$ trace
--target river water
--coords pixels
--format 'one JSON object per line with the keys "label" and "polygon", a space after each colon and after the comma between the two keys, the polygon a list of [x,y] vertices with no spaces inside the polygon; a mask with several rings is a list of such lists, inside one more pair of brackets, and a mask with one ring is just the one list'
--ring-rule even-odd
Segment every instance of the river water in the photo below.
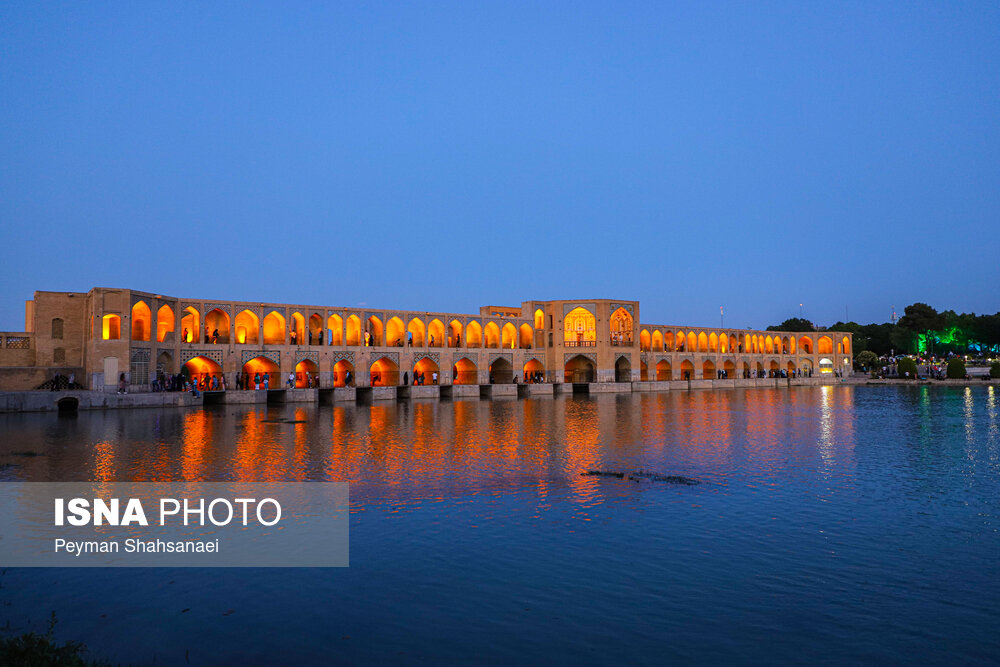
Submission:
{"label": "river water", "polygon": [[[349,569],[7,569],[0,577],[0,624],[44,630],[55,611],[57,638],[84,641],[93,657],[136,663],[178,664],[343,663],[488,664],[846,662],[988,663],[1000,657],[1000,391],[993,387],[863,387],[836,386],[483,401],[406,402],[356,406],[289,406],[87,412],[68,418],[47,414],[0,415],[0,474],[7,481],[348,481],[352,498]],[[646,471],[697,479],[697,486],[580,475],[585,470]],[[301,423],[264,423],[281,417]]]}

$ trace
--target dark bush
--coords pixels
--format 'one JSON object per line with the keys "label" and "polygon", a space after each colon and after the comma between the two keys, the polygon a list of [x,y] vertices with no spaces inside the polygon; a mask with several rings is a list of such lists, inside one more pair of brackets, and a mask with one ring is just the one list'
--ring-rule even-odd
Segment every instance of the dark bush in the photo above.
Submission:
{"label": "dark bush", "polygon": [[948,362],[946,374],[949,379],[964,379],[967,373],[965,365],[962,359],[955,358]]}
{"label": "dark bush", "polygon": [[996,361],[991,364],[989,374],[991,378],[1000,378],[1000,361]]}
{"label": "dark bush", "polygon": [[917,366],[915,360],[908,358],[902,358],[897,361],[898,376],[902,377],[906,377],[906,373],[909,372],[909,378],[916,378],[917,374]]}

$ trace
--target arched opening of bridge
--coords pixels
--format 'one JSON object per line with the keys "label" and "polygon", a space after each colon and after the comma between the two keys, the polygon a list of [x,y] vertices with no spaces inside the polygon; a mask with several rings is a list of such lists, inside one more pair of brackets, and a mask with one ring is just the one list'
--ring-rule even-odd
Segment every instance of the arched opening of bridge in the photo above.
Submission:
{"label": "arched opening of bridge", "polygon": [[644,361],[640,360],[640,381],[648,381],[648,364]]}
{"label": "arched opening of bridge", "polygon": [[596,318],[590,311],[582,307],[576,307],[564,316],[564,345],[568,347],[577,346],[596,346]]}
{"label": "arched opening of bridge", "polygon": [[672,370],[671,363],[666,360],[660,360],[656,366],[656,381],[668,381],[672,380]]}
{"label": "arched opening of bridge", "polygon": [[693,363],[689,360],[683,360],[680,367],[682,380],[690,380],[694,379],[694,367]]}
{"label": "arched opening of bridge", "polygon": [[727,334],[724,333],[720,335],[719,345],[721,353],[725,354],[729,352],[729,338]]}
{"label": "arched opening of bridge", "polygon": [[653,350],[658,351],[662,351],[664,348],[663,341],[663,337],[662,333],[658,330],[654,330],[652,334],[651,342],[651,346]]}
{"label": "arched opening of bridge", "polygon": [[374,387],[389,386],[397,386],[399,381],[399,376],[398,365],[389,358],[383,357],[376,360],[370,367],[370,385]]}
{"label": "arched opening of bridge", "polygon": [[712,332],[709,337],[709,344],[708,348],[709,352],[716,353],[718,352],[718,343],[719,343],[717,334],[714,332]]}
{"label": "arched opening of bridge", "polygon": [[640,330],[640,351],[649,351],[651,346],[651,338],[650,333],[645,329]]}
{"label": "arched opening of bridge", "polygon": [[545,376],[544,367],[542,363],[535,359],[529,359],[523,368],[523,375],[525,383],[541,383],[545,382]]}
{"label": "arched opening of bridge", "polygon": [[568,361],[565,366],[564,375],[564,381],[567,383],[587,383],[594,382],[596,373],[594,362],[588,358],[581,355],[577,355]]}
{"label": "arched opening of bridge", "polygon": [[324,341],[324,329],[322,317],[317,312],[310,315],[308,323],[309,331],[309,336],[308,343],[311,345],[323,345]]}
{"label": "arched opening of bridge", "polygon": [[207,313],[205,317],[206,329],[208,333],[208,342],[213,343],[229,344],[229,339],[230,319],[228,314],[220,309],[213,309]]}
{"label": "arched opening of bridge", "polygon": [[369,339],[368,342],[369,346],[381,346],[383,339],[383,325],[381,320],[376,316],[371,316],[367,319],[366,326],[366,330],[369,335]]}
{"label": "arched opening of bridge", "polygon": [[525,323],[519,327],[519,347],[522,349],[531,349],[533,346],[533,337],[534,333],[532,328],[529,324]]}
{"label": "arched opening of bridge", "polygon": [[263,323],[263,332],[264,344],[269,345],[284,345],[286,333],[285,326],[285,319],[283,315],[277,311],[271,310],[265,317]]}
{"label": "arched opening of bridge", "polygon": [[832,339],[828,336],[820,336],[817,342],[817,354],[833,354],[833,348]]}
{"label": "arched opening of bridge", "polygon": [[496,323],[492,322],[488,322],[485,327],[484,332],[486,344],[485,348],[499,348],[500,342],[500,330]]}
{"label": "arched opening of bridge", "polygon": [[463,326],[458,320],[452,320],[449,325],[448,347],[462,347],[461,341]]}
{"label": "arched opening of bridge", "polygon": [[327,318],[327,327],[329,331],[329,340],[331,346],[343,346],[343,318],[336,314],[334,314]]}
{"label": "arched opening of bridge", "polygon": [[435,373],[439,373],[439,368],[438,364],[429,358],[425,357],[417,361],[413,369],[413,384],[417,384],[420,378],[420,384],[427,385],[437,384],[438,383],[435,379]]}
{"label": "arched opening of bridge", "polygon": [[482,345],[482,326],[475,320],[471,320],[466,327],[467,345],[468,348],[480,348]]}
{"label": "arched opening of bridge", "polygon": [[803,353],[808,354],[812,354],[813,347],[811,338],[806,336],[799,337],[799,347]]}
{"label": "arched opening of bridge", "polygon": [[492,383],[499,384],[508,384],[513,382],[513,369],[511,363],[504,358],[498,358],[490,365],[489,370]]}
{"label": "arched opening of bridge", "polygon": [[132,318],[131,327],[131,340],[136,341],[150,341],[151,321],[152,315],[149,307],[145,301],[140,300],[132,306],[131,314]]}
{"label": "arched opening of bridge", "polygon": [[289,338],[290,344],[301,345],[306,344],[305,333],[305,317],[297,311],[292,313],[292,329],[289,333]]}
{"label": "arched opening of bridge", "polygon": [[478,384],[478,370],[476,364],[466,358],[461,358],[453,365],[453,384],[460,385],[471,385]]}
{"label": "arched opening of bridge", "polygon": [[244,364],[242,370],[247,381],[248,388],[256,388],[256,385],[259,381],[259,388],[264,390],[264,377],[267,376],[269,389],[276,389],[282,387],[278,364],[271,359],[264,357],[255,357]]}
{"label": "arched opening of bridge", "polygon": [[310,387],[310,378],[313,382],[312,387],[318,387],[318,368],[315,362],[307,359],[298,362],[295,368],[296,388],[306,388]]}
{"label": "arched opening of bridge", "polygon": [[167,351],[161,351],[157,357],[155,370],[159,372],[159,373],[173,375],[175,371],[173,364],[173,358],[171,353]]}
{"label": "arched opening of bridge", "polygon": [[615,363],[615,382],[631,382],[631,365],[629,359],[624,356],[620,356]]}
{"label": "arched opening of bridge", "polygon": [[725,372],[727,378],[731,378],[735,377],[735,372],[736,368],[734,362],[730,360],[726,360],[723,365],[723,369]]}
{"label": "arched opening of bridge", "polygon": [[702,365],[702,379],[716,379],[717,372],[716,371],[716,366],[712,360],[705,360]]}
{"label": "arched opening of bridge", "polygon": [[173,309],[168,305],[164,304],[157,312],[157,342],[167,342],[168,335],[173,333],[175,329],[175,318]]}
{"label": "arched opening of bridge", "polygon": [[[633,338],[634,321],[632,315],[623,307],[619,307],[610,315],[610,331],[612,341],[621,344],[631,345]],[[648,348],[649,342],[648,337],[646,342]]]}
{"label": "arched opening of bridge", "polygon": [[222,369],[218,363],[211,359],[201,356],[197,356],[188,361],[183,365],[182,372],[188,379],[191,383],[203,388],[210,385],[211,379],[213,375],[221,375]]}
{"label": "arched opening of bridge", "polygon": [[540,309],[536,309],[534,316],[534,327],[536,330],[540,330],[544,329],[544,312]]}
{"label": "arched opening of bridge", "polygon": [[663,343],[663,347],[664,351],[672,351],[674,347],[674,333],[671,331],[667,331],[664,336]]}
{"label": "arched opening of bridge", "polygon": [[795,376],[796,366],[793,361],[788,361],[786,370],[789,377]]}
{"label": "arched opening of bridge", "polygon": [[446,335],[443,323],[439,319],[435,318],[431,320],[428,326],[428,347],[444,347]]}
{"label": "arched opening of bridge", "polygon": [[398,317],[394,316],[387,320],[385,328],[386,338],[386,345],[390,347],[402,347],[404,344],[404,326],[402,320]]}
{"label": "arched opening of bridge", "polygon": [[182,333],[182,342],[189,343],[195,343],[200,342],[201,338],[200,329],[200,312],[192,306],[184,309],[181,321]]}
{"label": "arched opening of bridge", "polygon": [[360,318],[356,315],[352,315],[347,318],[345,333],[347,346],[359,346],[362,344],[361,325]]}
{"label": "arched opening of bridge", "polygon": [[258,344],[259,328],[259,320],[257,315],[249,310],[243,310],[236,315],[235,324],[236,343],[240,344]]}
{"label": "arched opening of bridge", "polygon": [[348,386],[348,373],[353,376],[354,370],[353,364],[346,360],[339,360],[334,366],[333,371],[335,387],[343,387]]}
{"label": "arched opening of bridge", "polygon": [[511,323],[509,322],[504,324],[501,335],[502,335],[502,347],[505,349],[516,349],[517,333],[516,327]]}
{"label": "arched opening of bridge", "polygon": [[819,369],[821,374],[832,374],[834,369],[834,365],[832,360],[824,357],[819,360]]}

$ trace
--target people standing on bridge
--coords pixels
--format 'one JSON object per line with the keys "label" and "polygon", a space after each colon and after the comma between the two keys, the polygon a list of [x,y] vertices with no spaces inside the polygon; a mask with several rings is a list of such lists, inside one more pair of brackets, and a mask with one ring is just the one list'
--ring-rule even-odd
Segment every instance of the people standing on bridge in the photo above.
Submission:
{"label": "people standing on bridge", "polygon": [[219,332],[217,328],[213,330],[212,337],[212,343],[214,344],[218,344]]}
{"label": "people standing on bridge", "polygon": [[438,372],[433,370],[432,375],[432,384],[437,385],[438,383]]}
{"label": "people standing on bridge", "polygon": [[406,386],[409,384],[409,380],[408,371],[404,371],[403,381],[403,385]]}
{"label": "people standing on bridge", "polygon": [[291,371],[288,376],[287,383],[288,388],[294,388],[295,384],[295,374]]}

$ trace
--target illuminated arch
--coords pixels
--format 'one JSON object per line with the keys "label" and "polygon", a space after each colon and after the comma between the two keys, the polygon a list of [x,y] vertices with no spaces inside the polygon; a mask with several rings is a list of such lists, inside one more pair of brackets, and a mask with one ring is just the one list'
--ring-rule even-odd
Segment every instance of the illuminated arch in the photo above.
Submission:
{"label": "illuminated arch", "polygon": [[764,349],[765,353],[770,354],[774,354],[774,345],[771,336],[766,336],[764,344]]}
{"label": "illuminated arch", "polygon": [[686,348],[687,337],[683,331],[678,331],[675,340],[675,344],[674,351],[684,351]]}
{"label": "illuminated arch", "polygon": [[402,346],[404,343],[404,324],[400,317],[395,316],[388,319],[385,325],[386,345],[391,347]]}
{"label": "illuminated arch", "polygon": [[539,330],[544,329],[544,312],[540,309],[536,309],[534,316],[534,328]]}
{"label": "illuminated arch", "polygon": [[285,322],[285,317],[276,310],[272,310],[264,317],[263,326],[263,336],[265,345],[281,345],[285,344],[286,335]]}
{"label": "illuminated arch", "polygon": [[263,375],[269,375],[269,388],[274,389],[281,387],[280,369],[274,361],[265,357],[256,357],[243,364],[242,371],[247,379],[250,387],[254,387],[254,376],[259,374],[261,381],[261,388],[263,388]]}
{"label": "illuminated arch", "polygon": [[485,337],[485,348],[498,348],[500,344],[500,330],[497,324],[493,322],[488,322],[485,327],[484,331]]}
{"label": "illuminated arch", "polygon": [[719,344],[719,340],[717,334],[714,332],[712,332],[709,337],[708,346],[708,351],[713,353],[718,352]]}
{"label": "illuminated arch", "polygon": [[259,318],[255,313],[249,310],[243,310],[237,314],[234,322],[235,326],[236,342],[239,344],[258,344],[259,340]]}
{"label": "illuminated arch", "polygon": [[182,342],[189,343],[195,343],[200,342],[201,338],[200,317],[200,313],[196,308],[189,306],[184,310],[181,322],[182,330]]}
{"label": "illuminated arch", "polygon": [[728,359],[724,361],[723,368],[727,375],[727,377],[734,377],[735,373],[736,367],[733,361]]}
{"label": "illuminated arch", "polygon": [[415,383],[418,373],[423,373],[424,383],[426,385],[436,384],[434,381],[434,373],[439,373],[439,368],[438,364],[428,357],[423,357],[415,363],[413,370],[413,383]]}
{"label": "illuminated arch", "polygon": [[829,336],[820,336],[817,342],[817,354],[833,354],[833,347],[832,338]]}
{"label": "illuminated arch", "polygon": [[471,320],[466,327],[466,346],[469,348],[478,348],[482,346],[482,326],[475,320]]}
{"label": "illuminated arch", "polygon": [[[630,343],[632,342],[634,323],[632,315],[623,307],[620,307],[610,315],[610,331],[613,337],[623,342]],[[647,331],[647,349],[649,344]]]}
{"label": "illuminated arch", "polygon": [[780,366],[778,362],[775,360],[771,360],[769,363],[769,370],[772,371],[776,371],[780,370]]}
{"label": "illuminated arch", "polygon": [[455,362],[453,369],[453,384],[462,385],[471,385],[478,384],[478,370],[476,364],[464,357]]}
{"label": "illuminated arch", "polygon": [[107,314],[102,317],[102,339],[107,340],[115,340],[120,339],[120,316],[116,314]]}
{"label": "illuminated arch", "polygon": [[[425,347],[427,330],[428,329],[420,318],[414,317],[407,324],[407,333],[412,336],[412,344],[416,347]],[[439,329],[443,329],[439,320],[432,320],[430,324],[430,333],[435,339],[433,346],[440,346],[441,336]]]}
{"label": "illuminated arch", "polygon": [[398,386],[399,374],[398,365],[393,361],[386,357],[381,357],[372,363],[369,370],[370,372],[371,386]]}
{"label": "illuminated arch", "polygon": [[428,326],[429,346],[432,347],[444,347],[446,335],[444,324],[438,319],[436,318],[431,320]]}
{"label": "illuminated arch", "polygon": [[651,346],[651,338],[650,333],[645,329],[640,330],[640,351],[649,351]]}
{"label": "illuminated arch", "polygon": [[333,366],[334,384],[335,387],[343,387],[347,386],[347,376],[349,372],[353,377],[354,369],[353,364],[346,360],[340,360]]}
{"label": "illuminated arch", "polygon": [[660,351],[664,350],[663,335],[659,330],[653,330],[651,338],[651,347],[653,350]]}
{"label": "illuminated arch", "polygon": [[323,335],[324,329],[322,317],[317,312],[310,315],[308,322],[311,344],[316,345],[321,345],[323,342]]}
{"label": "illuminated arch", "polygon": [[327,318],[327,327],[330,332],[330,345],[339,346],[343,346],[343,318],[336,314],[334,314]]}
{"label": "illuminated arch", "polygon": [[671,351],[674,346],[674,336],[673,332],[668,330],[664,336],[663,345],[664,351]]}
{"label": "illuminated arch", "polygon": [[532,328],[529,324],[525,323],[519,327],[519,347],[522,349],[530,349],[532,348],[534,332]]}
{"label": "illuminated arch", "polygon": [[797,342],[795,336],[788,337],[789,345],[789,354],[796,354],[796,344]]}
{"label": "illuminated arch", "polygon": [[705,332],[700,332],[698,336],[698,352],[708,352],[708,338]]}
{"label": "illuminated arch", "polygon": [[687,341],[685,347],[686,351],[691,352],[697,352],[698,348],[698,338],[696,333],[692,331],[687,333]]}
{"label": "illuminated arch", "polygon": [[787,372],[789,376],[793,376],[796,370],[796,366],[794,361],[788,361],[786,367]]}
{"label": "illuminated arch", "polygon": [[295,370],[296,384],[296,388],[309,388],[309,376],[316,377],[318,370],[316,363],[308,359],[304,359],[296,364]]}
{"label": "illuminated arch", "polygon": [[744,352],[749,354],[753,352],[753,342],[750,334],[745,334],[744,339]]}
{"label": "illuminated arch", "polygon": [[523,375],[525,382],[534,382],[534,373],[541,373],[540,379],[541,383],[545,381],[544,373],[545,373],[543,364],[535,359],[530,359],[525,364],[523,368]]}
{"label": "illuminated arch", "polygon": [[730,342],[729,337],[726,333],[722,333],[720,336],[719,346],[720,344],[720,352],[724,354],[730,352],[729,346]]}
{"label": "illuminated arch", "polygon": [[682,380],[688,380],[695,379],[694,374],[694,367],[693,363],[689,360],[686,359],[682,361],[680,368]]}
{"label": "illuminated arch", "polygon": [[799,347],[802,352],[806,354],[812,354],[813,346],[811,338],[807,336],[803,336],[799,338]]}
{"label": "illuminated arch", "polygon": [[215,361],[202,356],[197,356],[186,362],[182,367],[182,371],[193,384],[199,383],[203,378],[222,373],[222,367]]}
{"label": "illuminated arch", "polygon": [[157,312],[157,342],[163,342],[167,339],[167,335],[174,332],[175,328],[175,318],[173,309],[168,305],[164,304]]}
{"label": "illuminated arch", "polygon": [[582,307],[576,307],[565,315],[563,323],[564,327],[564,343],[570,343],[579,344],[587,342],[596,342],[596,318],[590,311]]}
{"label": "illuminated arch", "polygon": [[140,300],[131,308],[131,340],[136,341],[150,341],[152,312],[145,301]]}
{"label": "illuminated arch", "polygon": [[512,364],[506,358],[500,357],[490,364],[489,371],[493,383],[498,384],[509,384],[513,382],[513,371]]}
{"label": "illuminated arch", "polygon": [[702,373],[702,379],[715,379],[716,373],[716,368],[714,362],[711,360],[705,360],[702,365],[703,366]]}
{"label": "illuminated arch", "polygon": [[366,320],[366,329],[370,336],[370,342],[371,346],[381,346],[383,339],[383,325],[381,319],[373,315]]}
{"label": "illuminated arch", "polygon": [[229,315],[220,309],[216,308],[205,314],[205,322],[209,337],[209,341],[215,340],[215,332],[218,331],[217,343],[229,343],[229,338],[230,320]]}
{"label": "illuminated arch", "polygon": [[666,360],[660,360],[656,366],[656,381],[668,381],[672,380],[672,370],[671,363]]}
{"label": "illuminated arch", "polygon": [[843,354],[851,354],[851,340],[846,336],[842,337],[842,342]]}
{"label": "illuminated arch", "polygon": [[345,330],[346,346],[360,346],[363,341],[361,333],[361,319],[356,315],[350,315],[345,322]]}
{"label": "illuminated arch", "polygon": [[449,322],[449,328],[448,347],[461,347],[461,339],[463,328],[461,322],[456,319]]}
{"label": "illuminated arch", "polygon": [[824,357],[819,360],[819,370],[821,374],[829,374],[833,373],[834,367],[833,361],[828,358]]}
{"label": "illuminated arch", "polygon": [[503,349],[512,349],[516,348],[517,340],[517,329],[512,323],[508,322],[503,325],[501,333],[501,338],[502,342],[501,345]]}
{"label": "illuminated arch", "polygon": [[578,354],[565,363],[564,372],[564,381],[567,383],[581,383],[594,381],[596,372],[594,363],[588,358]]}
{"label": "illuminated arch", "polygon": [[808,374],[813,370],[813,365],[811,360],[807,359],[800,360],[800,369],[803,373]]}
{"label": "illuminated arch", "polygon": [[305,317],[299,312],[296,311],[292,313],[291,320],[291,330],[289,333],[289,342],[292,342],[291,332],[295,334],[295,344],[300,345],[305,344]]}

